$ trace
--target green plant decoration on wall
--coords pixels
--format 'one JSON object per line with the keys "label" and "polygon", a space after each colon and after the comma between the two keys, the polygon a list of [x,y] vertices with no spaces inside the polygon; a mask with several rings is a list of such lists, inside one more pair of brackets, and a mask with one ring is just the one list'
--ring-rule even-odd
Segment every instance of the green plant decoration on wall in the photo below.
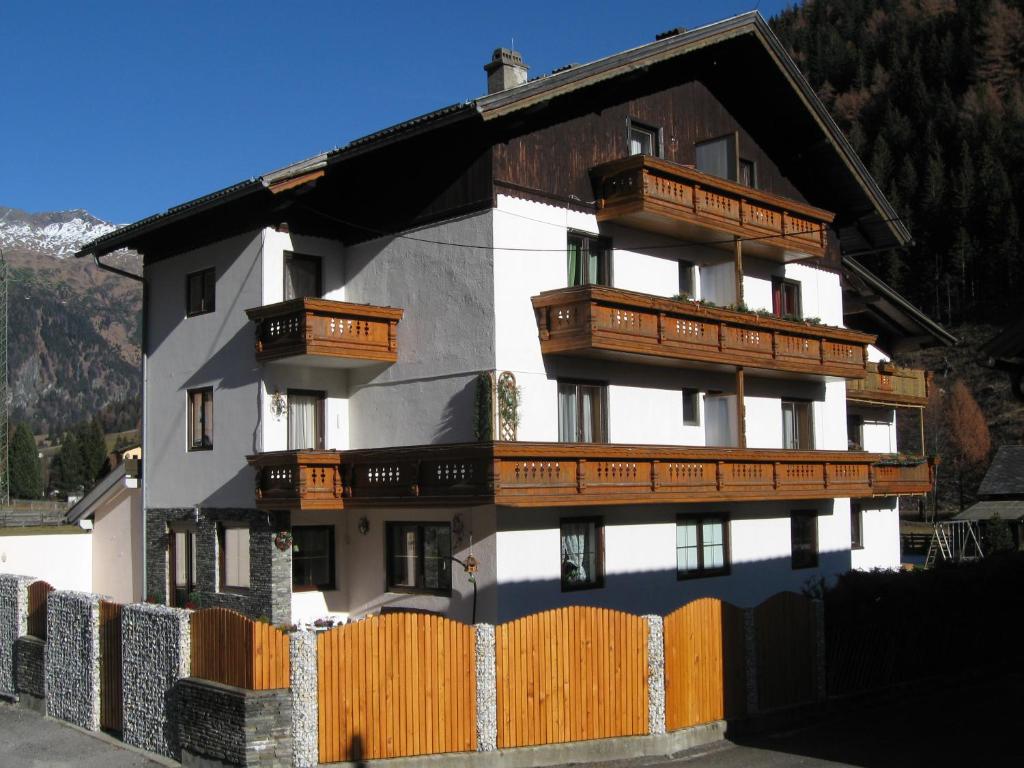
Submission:
{"label": "green plant decoration on wall", "polygon": [[500,374],[497,385],[497,408],[499,428],[499,439],[503,441],[517,441],[517,432],[520,420],[519,409],[521,394],[521,387],[517,386],[515,376],[511,372],[507,371]]}
{"label": "green plant decoration on wall", "polygon": [[494,410],[494,390],[495,386],[493,373],[486,371],[477,375],[474,405],[474,435],[478,441],[485,442],[493,439]]}

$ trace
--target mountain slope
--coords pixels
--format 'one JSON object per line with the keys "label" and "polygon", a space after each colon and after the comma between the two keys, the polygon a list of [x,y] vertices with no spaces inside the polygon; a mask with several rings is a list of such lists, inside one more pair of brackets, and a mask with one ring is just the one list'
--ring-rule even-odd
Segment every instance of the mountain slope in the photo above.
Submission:
{"label": "mountain slope", "polygon": [[[10,208],[0,208],[0,246],[10,267],[9,304],[9,378],[13,421],[27,421],[35,433],[60,432],[70,425],[106,410],[107,429],[131,429],[138,423],[141,375],[140,352],[141,284],[100,270],[88,260],[68,258],[81,245],[115,227],[80,210],[33,214]],[[117,265],[138,269],[137,255],[118,254]]]}

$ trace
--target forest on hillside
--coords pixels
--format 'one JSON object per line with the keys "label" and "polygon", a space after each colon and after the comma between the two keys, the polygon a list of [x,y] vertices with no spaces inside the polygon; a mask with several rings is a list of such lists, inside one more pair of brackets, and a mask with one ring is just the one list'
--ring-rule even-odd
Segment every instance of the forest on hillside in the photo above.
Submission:
{"label": "forest on hillside", "polygon": [[808,0],[775,16],[770,23],[868,167],[916,239],[908,250],[862,257],[865,264],[938,321],[953,325],[968,321],[1004,325],[1017,318],[1024,289],[1024,232],[1020,221],[1024,206],[1024,0]]}

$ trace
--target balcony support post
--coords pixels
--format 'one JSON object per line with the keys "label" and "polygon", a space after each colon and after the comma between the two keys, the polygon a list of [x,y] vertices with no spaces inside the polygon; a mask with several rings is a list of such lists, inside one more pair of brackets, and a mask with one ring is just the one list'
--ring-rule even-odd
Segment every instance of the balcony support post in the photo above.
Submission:
{"label": "balcony support post", "polygon": [[745,421],[745,373],[743,367],[736,367],[736,404],[737,426],[737,444],[739,448],[746,448]]}
{"label": "balcony support post", "polygon": [[734,249],[735,292],[736,300],[736,307],[744,306],[743,273],[742,240],[739,236],[735,236],[733,245]]}

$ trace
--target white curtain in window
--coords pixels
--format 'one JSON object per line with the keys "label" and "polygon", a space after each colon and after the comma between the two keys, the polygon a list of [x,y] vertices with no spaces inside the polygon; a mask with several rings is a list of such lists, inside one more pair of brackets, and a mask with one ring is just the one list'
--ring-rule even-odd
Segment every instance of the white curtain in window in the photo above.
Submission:
{"label": "white curtain in window", "polygon": [[250,587],[249,569],[249,529],[240,527],[224,528],[224,554],[225,586],[246,588]]}
{"label": "white curtain in window", "polygon": [[561,540],[561,552],[562,576],[564,581],[571,584],[587,582],[591,576],[588,572],[588,529],[591,525],[587,523],[573,524],[563,524]]}
{"label": "white curtain in window", "polygon": [[308,395],[288,394],[288,450],[317,449],[316,416],[319,398],[315,395]]}
{"label": "white curtain in window", "polygon": [[558,404],[559,430],[559,442],[574,442],[578,441],[576,411],[576,385],[559,385]]}

